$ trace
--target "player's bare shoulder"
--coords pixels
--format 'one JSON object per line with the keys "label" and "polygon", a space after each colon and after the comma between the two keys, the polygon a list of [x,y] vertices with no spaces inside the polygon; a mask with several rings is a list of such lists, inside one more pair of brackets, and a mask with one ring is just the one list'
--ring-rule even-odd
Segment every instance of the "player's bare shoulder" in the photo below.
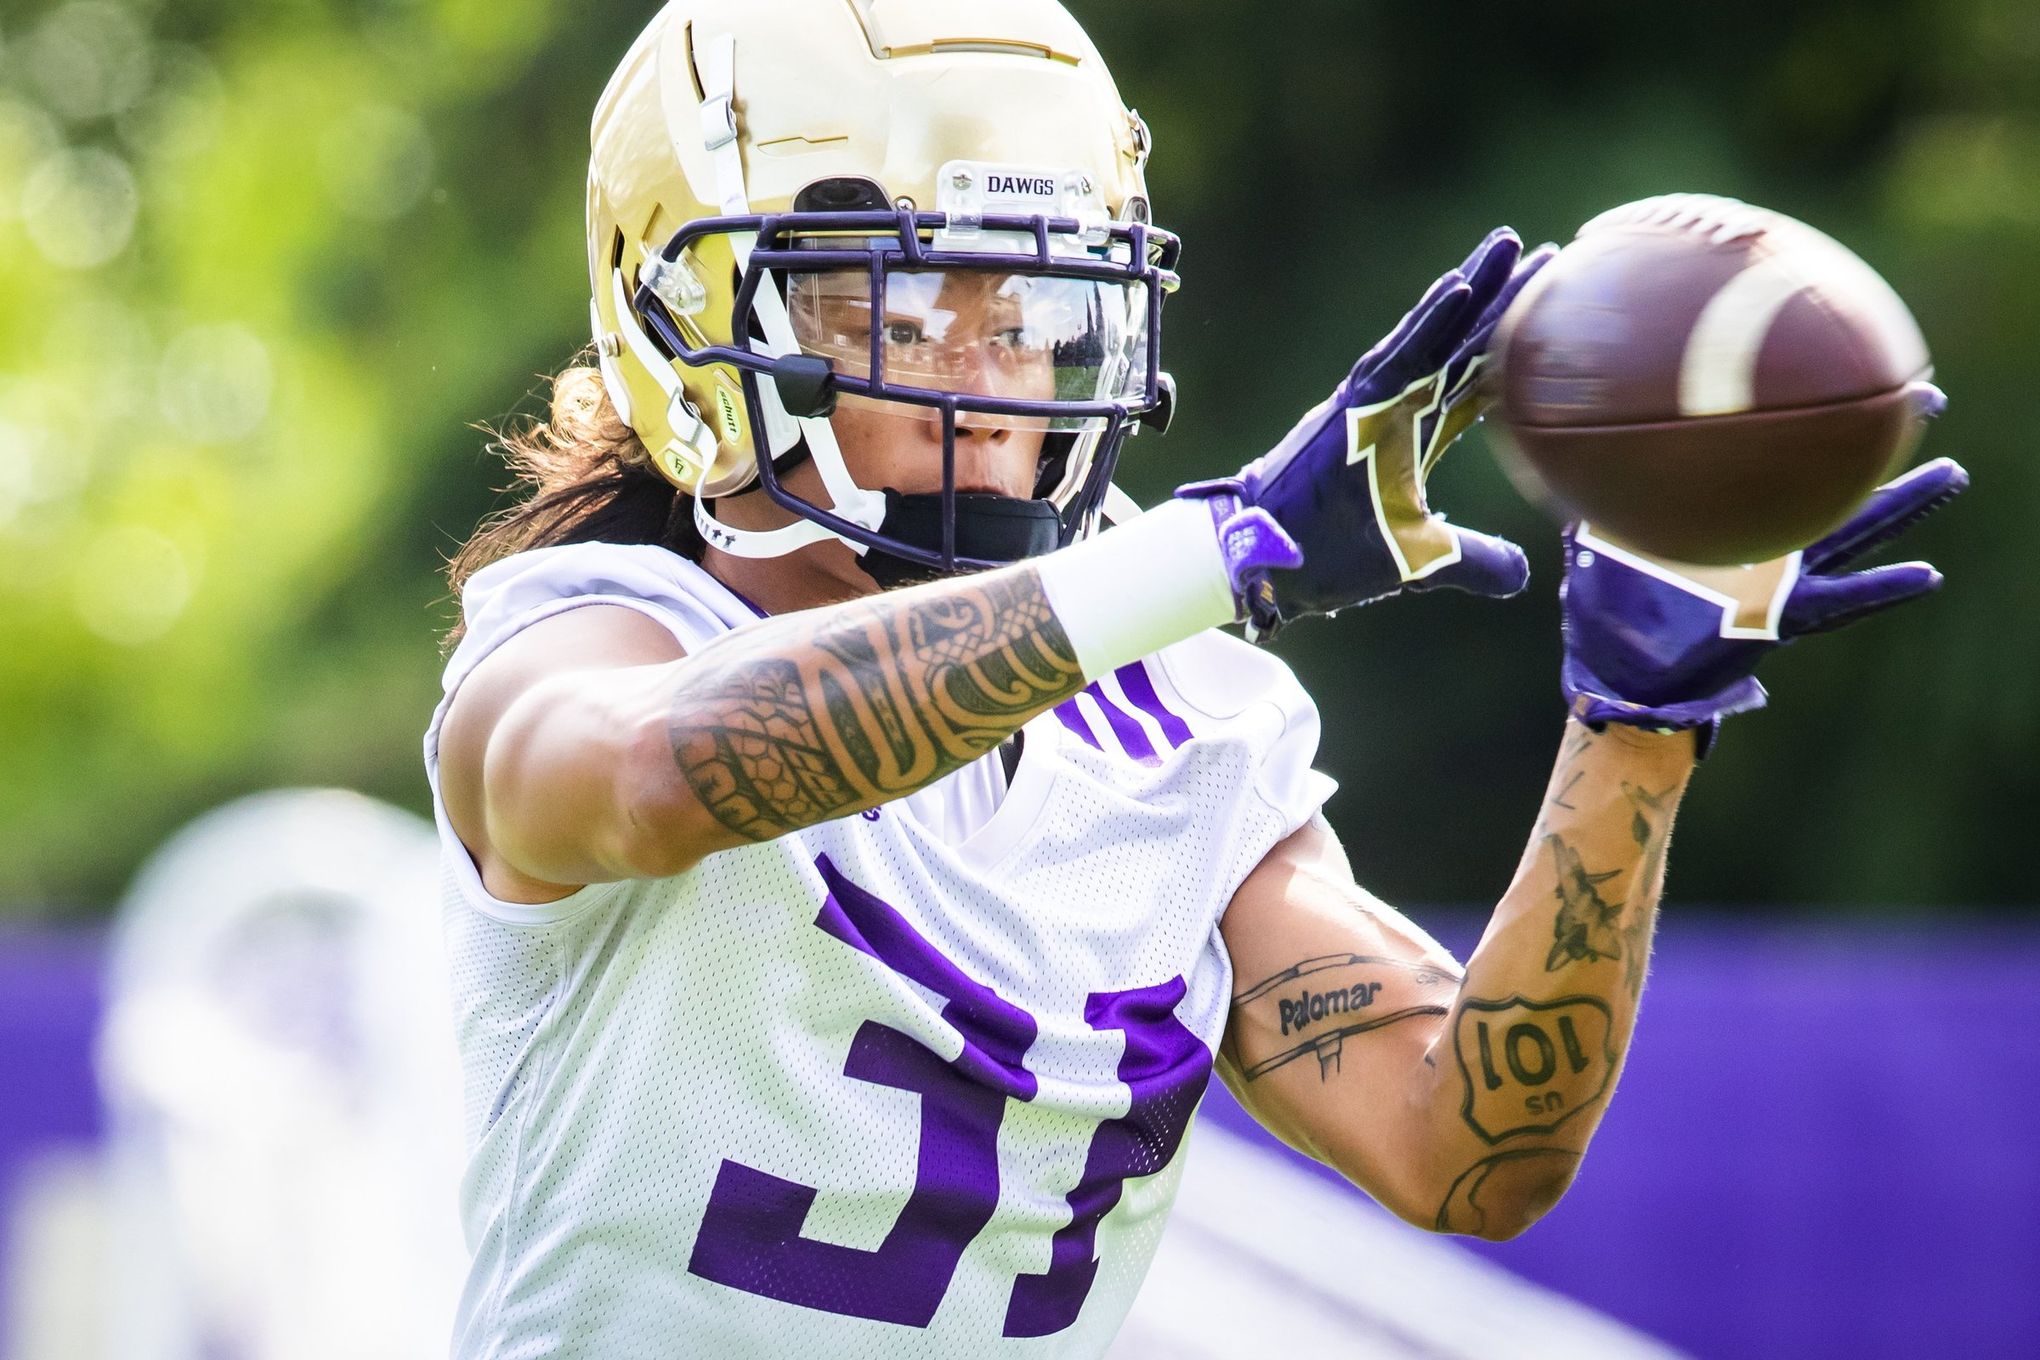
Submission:
{"label": "player's bare shoulder", "polygon": [[517,705],[545,685],[586,672],[660,666],[685,655],[672,633],[641,612],[617,605],[590,605],[550,616],[517,633],[481,660],[449,699],[437,746],[440,796],[450,824],[472,856],[490,893],[509,901],[546,901],[577,885],[556,883],[526,872],[498,849],[491,828],[500,822],[491,805],[508,784],[521,786],[527,781],[504,779],[490,769],[493,750],[498,767],[519,742],[497,740],[518,722]]}
{"label": "player's bare shoulder", "polygon": [[649,711],[661,668],[684,658],[690,646],[725,626],[712,609],[738,610],[737,604],[706,604],[690,592],[692,565],[657,547],[589,543],[539,550],[505,559],[476,574],[463,593],[464,634],[447,668],[444,699],[428,737],[428,758],[449,824],[471,855],[488,891],[505,900],[525,902],[550,899],[614,866],[560,853],[551,843],[558,828],[576,824],[575,809],[598,810],[614,800],[616,772],[629,769],[626,735],[645,726],[617,710],[634,705]]}
{"label": "player's bare shoulder", "polygon": [[681,659],[685,652],[669,631],[640,612],[618,605],[591,605],[550,616],[517,633],[478,662],[449,702],[439,744],[442,787],[457,826],[460,820],[456,806],[467,785],[477,781],[487,740],[507,710],[535,685],[559,675],[636,666],[658,665]]}

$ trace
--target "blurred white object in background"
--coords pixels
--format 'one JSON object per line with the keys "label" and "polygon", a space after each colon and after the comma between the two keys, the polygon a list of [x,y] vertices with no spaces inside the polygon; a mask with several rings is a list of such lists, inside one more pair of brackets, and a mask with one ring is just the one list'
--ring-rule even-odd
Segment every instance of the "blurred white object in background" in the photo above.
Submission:
{"label": "blurred white object in background", "polygon": [[126,1360],[350,1360],[444,1356],[465,1261],[455,1208],[461,1164],[458,1079],[436,897],[437,847],[430,824],[364,797],[339,791],[284,791],[246,798],[205,816],[170,840],[141,871],[120,911],[112,939],[99,1069],[108,1107],[109,1268],[104,1276],[101,1354]]}

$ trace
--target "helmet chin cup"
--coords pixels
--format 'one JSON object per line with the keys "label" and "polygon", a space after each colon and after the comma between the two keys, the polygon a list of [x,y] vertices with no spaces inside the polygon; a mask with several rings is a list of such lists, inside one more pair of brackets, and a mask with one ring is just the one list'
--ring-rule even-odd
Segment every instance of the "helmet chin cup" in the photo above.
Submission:
{"label": "helmet chin cup", "polygon": [[[887,538],[935,554],[943,550],[945,536],[953,531],[955,554],[961,558],[1016,562],[1051,552],[1060,544],[1062,517],[1052,502],[985,494],[965,494],[954,497],[952,530],[945,529],[945,498],[941,493],[909,495],[890,490],[884,493],[886,512],[879,531]],[[874,549],[861,558],[860,567],[885,589],[939,579],[944,573],[940,568],[904,558],[888,550]]]}

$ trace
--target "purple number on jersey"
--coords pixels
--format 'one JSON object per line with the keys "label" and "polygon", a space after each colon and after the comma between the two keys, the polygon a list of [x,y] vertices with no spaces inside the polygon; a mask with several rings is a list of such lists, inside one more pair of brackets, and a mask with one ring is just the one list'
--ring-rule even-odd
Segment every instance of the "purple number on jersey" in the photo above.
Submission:
{"label": "purple number on jersey", "polygon": [[1008,1337],[1039,1337],[1059,1332],[1075,1322],[1096,1275],[1095,1238],[1100,1221],[1120,1200],[1126,1179],[1157,1174],[1172,1160],[1208,1082],[1213,1063],[1208,1049],[1174,1014],[1186,991],[1186,982],[1180,976],[1157,986],[1117,993],[1092,994],[1086,1005],[1086,1020],[1094,1029],[1123,1031],[1126,1045],[1117,1072],[1132,1094],[1128,1114],[1101,1124],[1093,1137],[1083,1177],[1067,1197],[1073,1219],[1053,1237],[1049,1271],[1016,1278],[1002,1334]]}
{"label": "purple number on jersey", "polygon": [[872,1252],[806,1238],[800,1232],[817,1190],[725,1159],[721,1165],[688,1268],[692,1273],[728,1286],[818,1310],[925,1328],[932,1319],[966,1247],[990,1220],[998,1200],[997,1138],[1007,1098],[1032,1099],[1038,1087],[1020,1061],[1038,1031],[1034,1019],[967,975],[930,945],[895,909],[844,878],[824,856],[817,863],[829,892],[816,924],[832,935],[947,999],[942,1017],[964,1037],[963,1053],[948,1062],[907,1035],[877,1022],[865,1022],[853,1040],[844,1074],[854,1079],[917,1093],[923,1100],[915,1189],[882,1245]]}
{"label": "purple number on jersey", "polygon": [[[870,1252],[800,1235],[817,1190],[726,1159],[721,1165],[688,1266],[691,1273],[740,1290],[823,1311],[924,1328],[932,1321],[965,1250],[991,1219],[999,1198],[997,1141],[1006,1099],[1033,1100],[1039,1084],[1021,1062],[1039,1030],[1034,1018],[967,974],[936,950],[896,909],[848,880],[824,856],[816,860],[828,893],[816,924],[824,931],[946,999],[942,1017],[964,1038],[963,1052],[948,1061],[894,1028],[868,1020],[855,1035],[844,1070],[847,1077],[920,1094],[922,1117],[915,1186],[885,1242]],[[1155,1174],[1172,1158],[1209,1077],[1211,1054],[1173,1014],[1186,989],[1180,976],[1156,987],[1091,996],[1085,1011],[1092,1028],[1123,1031],[1126,1047],[1117,1071],[1133,1093],[1128,1115],[1102,1123],[1093,1138],[1083,1177],[1068,1197],[1074,1218],[1053,1238],[1049,1272],[1016,1278],[1006,1323],[1007,1336],[1046,1336],[1074,1323],[1097,1271],[1093,1250],[1098,1222],[1119,1201],[1124,1178]]]}

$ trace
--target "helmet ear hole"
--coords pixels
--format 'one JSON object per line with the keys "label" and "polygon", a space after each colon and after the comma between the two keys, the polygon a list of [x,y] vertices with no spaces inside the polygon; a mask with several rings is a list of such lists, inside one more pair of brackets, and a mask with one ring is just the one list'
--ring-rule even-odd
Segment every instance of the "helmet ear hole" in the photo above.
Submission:
{"label": "helmet ear hole", "polygon": [[872,180],[861,177],[837,177],[817,181],[800,190],[795,196],[793,206],[795,212],[848,212],[887,211],[891,206],[883,188]]}

